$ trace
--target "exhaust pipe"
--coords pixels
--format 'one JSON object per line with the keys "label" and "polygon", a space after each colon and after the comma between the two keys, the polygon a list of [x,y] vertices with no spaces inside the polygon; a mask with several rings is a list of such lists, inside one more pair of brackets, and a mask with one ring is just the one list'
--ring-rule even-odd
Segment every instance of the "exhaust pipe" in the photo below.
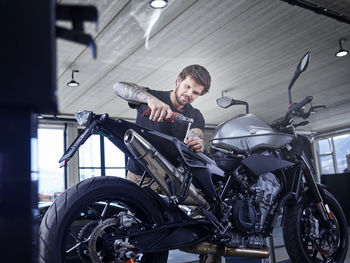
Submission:
{"label": "exhaust pipe", "polygon": [[199,254],[213,254],[226,257],[226,256],[239,257],[257,258],[261,259],[264,258],[268,258],[270,254],[270,248],[265,245],[260,249],[255,249],[245,248],[247,249],[239,248],[232,248],[220,246],[215,245],[215,244],[205,242],[189,248],[181,249],[183,251],[188,253]]}
{"label": "exhaust pipe", "polygon": [[[183,181],[183,175],[168,161],[145,139],[139,134],[133,130],[129,128],[126,132],[124,136],[124,142],[128,149],[134,157],[137,160],[142,163],[147,170],[163,191],[170,199],[172,196],[172,190],[167,182],[170,178],[174,185],[175,192],[180,189],[181,182]],[[188,195],[183,203],[183,204],[188,205],[201,206],[205,208],[209,208],[209,205],[203,197],[199,195],[195,187],[191,184],[189,188]]]}

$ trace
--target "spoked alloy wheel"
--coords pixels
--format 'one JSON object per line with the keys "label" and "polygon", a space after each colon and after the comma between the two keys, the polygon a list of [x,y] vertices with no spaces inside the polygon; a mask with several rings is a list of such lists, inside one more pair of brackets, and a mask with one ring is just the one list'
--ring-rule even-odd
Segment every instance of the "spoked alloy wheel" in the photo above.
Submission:
{"label": "spoked alloy wheel", "polygon": [[52,205],[45,215],[40,228],[40,262],[109,262],[126,262],[128,258],[133,258],[135,262],[143,262],[162,263],[167,261],[167,251],[161,253],[143,254],[133,249],[132,242],[125,234],[129,231],[138,231],[142,228],[146,228],[153,224],[162,222],[162,217],[153,204],[153,200],[138,186],[128,181],[113,177],[99,177],[86,180],[68,190],[58,199]]}
{"label": "spoked alloy wheel", "polygon": [[287,251],[293,263],[294,262],[303,262],[307,263],[312,262],[335,262],[339,263],[344,262],[348,245],[348,235],[346,219],[342,210],[338,202],[329,192],[325,191],[326,201],[330,209],[333,219],[328,223],[323,221],[320,214],[317,209],[315,204],[305,196],[303,202],[299,205],[288,207],[283,228],[284,230],[284,239]]}

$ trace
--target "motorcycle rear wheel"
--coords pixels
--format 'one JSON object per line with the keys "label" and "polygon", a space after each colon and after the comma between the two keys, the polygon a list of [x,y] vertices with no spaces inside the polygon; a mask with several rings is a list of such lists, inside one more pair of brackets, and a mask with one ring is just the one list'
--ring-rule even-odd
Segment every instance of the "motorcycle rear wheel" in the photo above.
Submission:
{"label": "motorcycle rear wheel", "polygon": [[[134,183],[120,178],[104,176],[91,178],[83,181],[65,191],[50,207],[46,213],[40,225],[39,242],[39,262],[51,263],[74,262],[107,262],[111,261],[113,253],[109,253],[113,247],[113,236],[117,232],[118,226],[116,216],[119,212],[134,216],[140,224],[151,224],[164,222],[161,214],[148,194]],[[163,263],[167,262],[168,251],[158,253],[139,255],[137,262]],[[94,238],[94,242],[88,241]]]}
{"label": "motorcycle rear wheel", "polygon": [[344,262],[346,256],[348,245],[348,231],[346,219],[343,210],[334,196],[327,191],[323,191],[325,192],[326,201],[334,218],[332,225],[334,230],[329,231],[322,219],[314,203],[307,194],[305,195],[301,203],[293,206],[288,206],[284,217],[283,232],[286,249],[292,262],[302,263],[319,262],[335,262],[339,263]]}

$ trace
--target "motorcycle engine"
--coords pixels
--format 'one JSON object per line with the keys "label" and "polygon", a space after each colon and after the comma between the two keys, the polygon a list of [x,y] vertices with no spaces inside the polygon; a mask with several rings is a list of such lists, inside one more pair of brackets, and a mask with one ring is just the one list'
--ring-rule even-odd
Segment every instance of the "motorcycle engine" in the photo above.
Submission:
{"label": "motorcycle engine", "polygon": [[260,176],[256,184],[251,187],[251,192],[255,193],[254,198],[254,202],[259,206],[260,218],[260,222],[258,222],[259,228],[259,232],[264,225],[267,216],[275,201],[277,196],[281,190],[281,186],[279,182],[273,173],[267,173]]}
{"label": "motorcycle engine", "polygon": [[237,194],[225,204],[232,207],[232,210],[230,220],[235,229],[234,233],[231,234],[231,240],[228,245],[231,247],[245,246],[246,247],[259,248],[263,246],[263,239],[261,233],[267,217],[275,201],[278,194],[281,190],[281,186],[276,176],[272,173],[266,173],[258,177],[254,184],[250,184],[245,190],[249,193],[248,197],[242,194]]}

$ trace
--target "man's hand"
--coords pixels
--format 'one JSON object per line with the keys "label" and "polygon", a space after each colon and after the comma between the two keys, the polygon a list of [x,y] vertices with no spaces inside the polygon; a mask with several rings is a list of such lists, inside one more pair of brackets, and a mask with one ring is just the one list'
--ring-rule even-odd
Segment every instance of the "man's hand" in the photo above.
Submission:
{"label": "man's hand", "polygon": [[204,143],[203,137],[203,132],[201,129],[195,128],[190,130],[186,141],[185,142],[190,148],[197,152],[203,152],[205,148]]}
{"label": "man's hand", "polygon": [[153,97],[149,99],[148,99],[147,103],[149,108],[151,109],[151,113],[149,119],[153,121],[157,121],[159,122],[165,120],[163,119],[171,118],[173,113],[169,105],[165,103],[154,97]]}
{"label": "man's hand", "polygon": [[123,82],[117,82],[113,87],[117,95],[126,100],[130,102],[137,102],[146,103],[151,110],[151,115],[150,113],[149,119],[153,121],[163,121],[164,119],[171,118],[173,113],[169,106],[146,91],[144,87],[138,85],[133,83]]}

